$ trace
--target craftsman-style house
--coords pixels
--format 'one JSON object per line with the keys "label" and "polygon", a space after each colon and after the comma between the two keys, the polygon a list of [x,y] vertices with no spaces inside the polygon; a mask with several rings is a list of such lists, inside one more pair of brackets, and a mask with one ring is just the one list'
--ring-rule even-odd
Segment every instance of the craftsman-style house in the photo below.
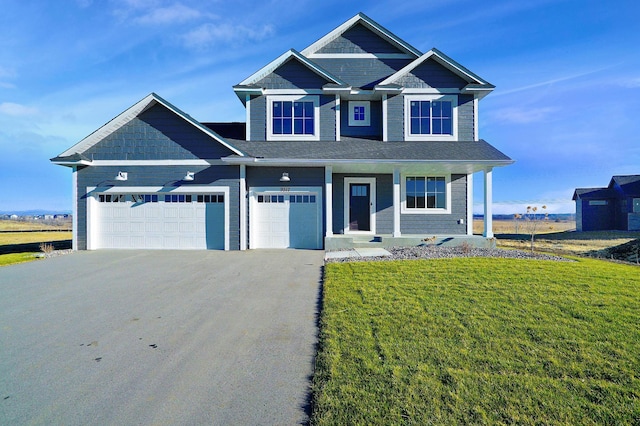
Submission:
{"label": "craftsman-style house", "polygon": [[363,14],[358,14],[302,51],[289,50],[232,88],[246,109],[246,123],[201,123],[157,95],[152,93],[51,161],[73,169],[75,249],[123,248],[219,249],[232,250],[251,248],[331,248],[347,246],[359,238],[398,245],[434,236],[448,240],[472,239],[473,173],[484,172],[485,238],[491,238],[492,169],[514,162],[478,136],[478,102],[495,87],[436,49],[423,53]]}

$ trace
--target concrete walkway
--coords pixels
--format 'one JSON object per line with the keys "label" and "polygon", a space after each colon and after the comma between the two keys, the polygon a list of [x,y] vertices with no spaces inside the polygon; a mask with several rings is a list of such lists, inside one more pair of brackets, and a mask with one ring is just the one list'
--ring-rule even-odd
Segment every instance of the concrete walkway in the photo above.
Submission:
{"label": "concrete walkway", "polygon": [[325,252],[325,259],[340,259],[349,258],[372,257],[382,257],[391,256],[390,252],[383,248],[356,248],[348,250],[335,251]]}
{"label": "concrete walkway", "polygon": [[79,252],[57,258],[0,268],[0,424],[25,424],[108,425],[135,424],[294,425],[308,421],[309,380],[312,375],[316,341],[321,271],[324,251],[258,250],[245,252],[179,251],[113,251]]}

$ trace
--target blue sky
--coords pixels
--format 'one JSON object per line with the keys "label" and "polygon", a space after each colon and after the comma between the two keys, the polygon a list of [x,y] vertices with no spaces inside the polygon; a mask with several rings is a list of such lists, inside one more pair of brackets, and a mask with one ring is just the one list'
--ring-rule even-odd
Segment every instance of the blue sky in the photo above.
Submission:
{"label": "blue sky", "polygon": [[[71,211],[71,171],[48,161],[153,91],[200,121],[244,121],[244,108],[230,88],[290,48],[300,50],[361,11],[423,52],[435,47],[498,87],[480,103],[480,136],[517,161],[514,165],[494,170],[494,212],[508,214],[523,211],[526,205],[548,205],[551,212],[573,212],[572,194],[575,187],[606,186],[613,174],[640,174],[640,31],[636,30],[640,3],[630,0],[611,2],[584,0],[521,1],[415,0],[367,2],[289,0],[285,1],[159,0],[3,0],[0,18],[0,211],[35,209]],[[482,201],[481,175],[476,176],[476,202]]]}

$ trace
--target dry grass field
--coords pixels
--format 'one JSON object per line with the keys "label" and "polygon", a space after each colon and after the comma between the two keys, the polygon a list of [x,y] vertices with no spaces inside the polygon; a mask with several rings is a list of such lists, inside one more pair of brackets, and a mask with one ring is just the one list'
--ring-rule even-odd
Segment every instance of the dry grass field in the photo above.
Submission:
{"label": "dry grass field", "polygon": [[0,231],[50,231],[71,230],[72,226],[70,219],[68,220],[38,221],[29,221],[7,220],[0,220]]}
{"label": "dry grass field", "polygon": [[[639,238],[640,232],[636,231],[607,231],[575,232],[575,221],[565,221],[555,222],[551,221],[540,224],[537,230],[534,245],[534,250],[539,251],[560,254],[582,255],[586,253],[617,246]],[[521,223],[516,234],[515,222],[511,220],[498,220],[493,222],[494,233],[497,239],[497,246],[503,248],[530,249],[530,235],[526,233],[526,229]],[[483,220],[475,220],[474,225],[474,233],[479,234],[483,232]]]}

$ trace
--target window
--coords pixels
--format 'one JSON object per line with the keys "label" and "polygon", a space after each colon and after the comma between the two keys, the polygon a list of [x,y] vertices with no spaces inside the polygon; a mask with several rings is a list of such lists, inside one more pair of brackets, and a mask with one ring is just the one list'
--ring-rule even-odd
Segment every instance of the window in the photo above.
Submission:
{"label": "window", "polygon": [[285,139],[308,139],[319,140],[318,129],[318,96],[305,96],[301,97],[289,96],[273,96],[269,98],[268,113],[268,135],[268,139],[272,140]]}
{"label": "window", "polygon": [[171,195],[167,194],[164,199],[165,203],[191,203],[192,201],[192,195],[175,194],[171,194]]}
{"label": "window", "polygon": [[592,206],[604,206],[608,205],[608,204],[607,200],[589,200],[589,205]]}
{"label": "window", "polygon": [[405,97],[405,140],[412,140],[437,139],[454,139],[457,135],[456,127],[457,123],[455,103],[455,96],[410,95]]}
{"label": "window", "polygon": [[349,126],[370,126],[370,101],[349,101],[349,121],[348,119]]}
{"label": "window", "polygon": [[98,198],[99,202],[113,203],[122,202],[127,202],[126,195],[122,194],[99,194]]}
{"label": "window", "polygon": [[201,194],[203,195],[197,195],[197,202],[200,203],[224,203],[224,195],[219,194],[219,195],[213,194],[215,195],[207,195]]}
{"label": "window", "polygon": [[632,208],[634,213],[640,213],[640,198],[634,198],[633,201],[633,206]]}
{"label": "window", "polygon": [[429,212],[438,213],[449,213],[450,209],[449,205],[450,193],[448,177],[442,176],[406,176],[403,185],[404,198],[403,209],[403,213],[425,213]]}

